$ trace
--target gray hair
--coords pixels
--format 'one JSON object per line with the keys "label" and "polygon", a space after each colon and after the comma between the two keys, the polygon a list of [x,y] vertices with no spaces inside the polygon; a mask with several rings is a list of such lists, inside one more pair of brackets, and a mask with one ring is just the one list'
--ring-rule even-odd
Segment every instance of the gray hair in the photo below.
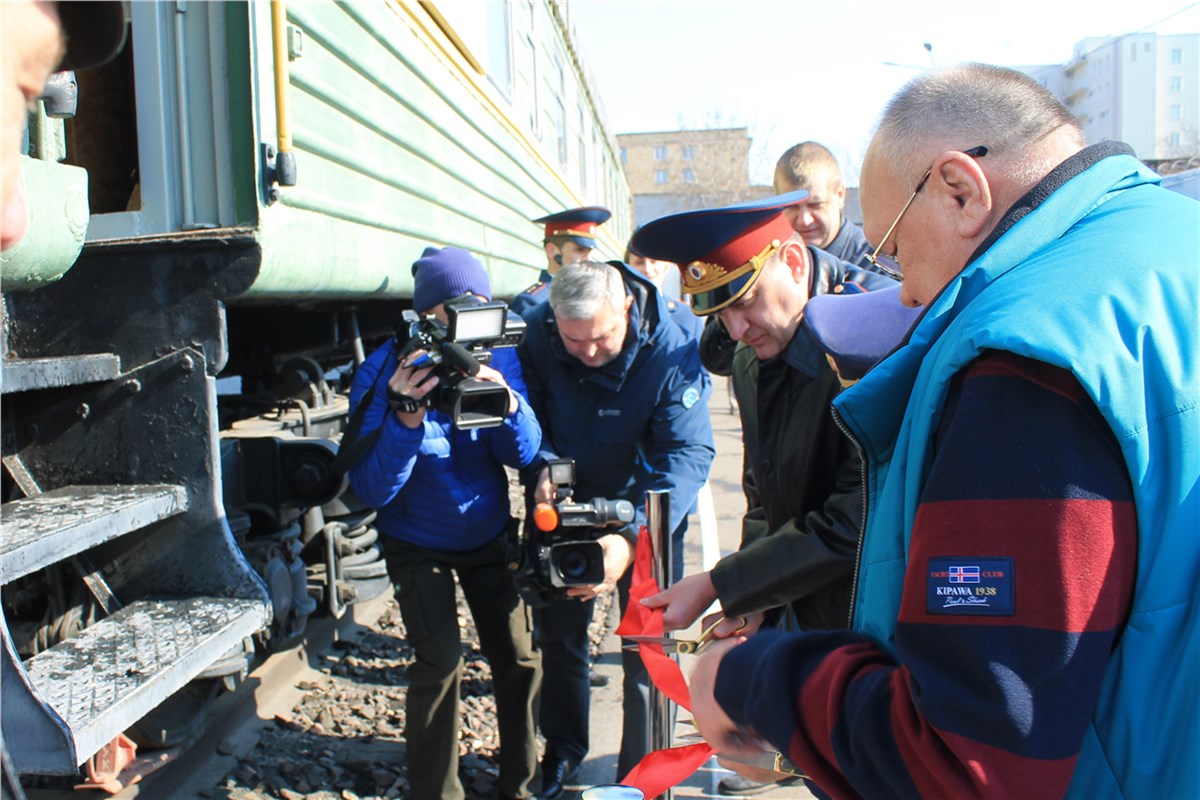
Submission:
{"label": "gray hair", "polygon": [[1080,148],[1087,142],[1076,118],[1043,86],[1023,72],[974,62],[928,71],[909,81],[886,105],[872,145],[897,177],[917,181],[933,151],[987,146],[989,163],[1002,162],[1018,182],[1035,182],[1062,159],[1044,163],[1047,156],[1037,149],[1038,142],[1062,127],[1074,133]]}
{"label": "gray hair", "polygon": [[619,311],[623,309],[626,293],[623,279],[618,269],[607,263],[586,260],[563,266],[551,281],[549,302],[556,317],[571,320],[591,319],[604,307]]}

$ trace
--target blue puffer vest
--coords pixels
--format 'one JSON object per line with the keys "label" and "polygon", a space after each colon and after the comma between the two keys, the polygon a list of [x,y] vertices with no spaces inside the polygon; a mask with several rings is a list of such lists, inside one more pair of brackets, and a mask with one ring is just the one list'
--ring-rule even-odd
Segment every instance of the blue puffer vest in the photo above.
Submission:
{"label": "blue puffer vest", "polygon": [[1070,370],[1103,414],[1123,452],[1134,491],[1138,529],[1137,580],[1131,615],[1113,652],[1068,795],[1074,797],[1180,798],[1200,796],[1200,365],[1197,358],[1200,293],[1200,204],[1155,186],[1159,179],[1119,146],[1109,143],[1088,148],[1059,167],[1039,188],[1049,193],[979,256],[932,302],[906,344],[835,401],[836,413],[864,449],[868,518],[858,567],[853,625],[894,651],[893,641],[914,515],[932,452],[930,448],[952,376],[986,349],[1007,351]]}

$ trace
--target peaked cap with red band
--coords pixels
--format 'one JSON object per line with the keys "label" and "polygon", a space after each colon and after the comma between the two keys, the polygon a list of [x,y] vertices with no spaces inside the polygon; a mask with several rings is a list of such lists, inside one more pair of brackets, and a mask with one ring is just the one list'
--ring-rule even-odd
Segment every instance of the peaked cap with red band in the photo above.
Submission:
{"label": "peaked cap with red band", "polygon": [[567,210],[532,220],[538,224],[544,224],[545,228],[544,238],[547,240],[553,237],[567,236],[582,247],[595,248],[595,238],[597,227],[607,221],[611,216],[611,211],[602,207],[582,207]]}
{"label": "peaked cap with red band", "polygon": [[719,208],[683,212],[659,218],[641,227],[630,242],[630,249],[646,257],[674,262],[682,269],[682,293],[693,295],[692,310],[702,316],[717,312],[734,302],[751,287],[769,257],[792,236],[793,229],[781,211],[806,199],[807,191],[796,191],[766,199]]}

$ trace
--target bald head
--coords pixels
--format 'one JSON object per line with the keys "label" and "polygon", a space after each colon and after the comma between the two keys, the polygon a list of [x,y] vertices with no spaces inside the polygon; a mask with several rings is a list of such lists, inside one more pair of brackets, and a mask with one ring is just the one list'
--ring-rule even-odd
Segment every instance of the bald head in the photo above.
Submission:
{"label": "bald head", "polygon": [[916,181],[936,153],[946,150],[963,150],[983,144],[988,148],[988,172],[1003,166],[1008,179],[1031,186],[1065,158],[1085,146],[1087,140],[1074,117],[1046,88],[1020,71],[990,65],[969,63],[926,72],[910,81],[887,104],[869,150],[897,176]]}
{"label": "bald head", "polygon": [[902,299],[911,304],[927,304],[953,279],[1017,200],[1059,164],[1086,146],[1084,134],[1066,108],[1036,81],[1015,70],[979,64],[966,64],[927,72],[909,82],[889,101],[865,158],[861,175],[860,198],[867,238],[879,243],[880,253],[896,260],[905,272]]}

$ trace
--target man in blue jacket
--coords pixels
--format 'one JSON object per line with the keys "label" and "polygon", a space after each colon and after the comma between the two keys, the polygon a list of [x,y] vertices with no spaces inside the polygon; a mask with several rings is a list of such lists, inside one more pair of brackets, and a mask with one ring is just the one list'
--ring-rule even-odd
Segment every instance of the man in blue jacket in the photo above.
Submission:
{"label": "man in blue jacket", "polygon": [[[441,380],[429,367],[413,367],[424,351],[407,354],[400,363],[391,340],[372,354],[357,371],[351,394],[352,409],[370,395],[359,435],[379,437],[348,473],[352,487],[362,500],[378,509],[378,525],[390,576],[416,661],[410,668],[406,712],[407,772],[412,797],[461,799],[464,795],[458,776],[459,701],[462,666],[455,586],[456,573],[493,673],[500,743],[498,791],[503,798],[528,798],[537,763],[533,702],[540,682],[540,660],[533,646],[529,611],[517,594],[508,569],[512,523],[506,467],[518,469],[533,462],[541,442],[540,427],[524,395],[519,364],[512,349],[493,350],[491,366],[480,366],[477,377],[510,388],[507,415],[499,426],[463,430],[455,427],[448,413],[422,404]],[[463,249],[429,247],[414,265],[414,308],[446,322],[445,303],[468,292],[485,301],[491,296],[488,278],[480,262]]]}
{"label": "man in blue jacket", "polygon": [[[576,460],[575,498],[585,501],[598,497],[628,499],[638,511],[628,529],[598,539],[604,549],[605,579],[601,585],[568,588],[568,596],[537,611],[538,642],[542,649],[546,676],[540,701],[540,728],[546,740],[542,796],[557,798],[588,751],[588,629],[596,594],[611,589],[631,565],[635,537],[645,518],[644,500],[647,490],[670,490],[669,530],[681,536],[687,512],[707,477],[714,451],[707,401],[712,388],[692,342],[673,321],[654,285],[619,262],[603,263],[585,261],[562,268],[551,285],[549,302],[528,312],[526,336],[518,350],[533,407],[544,429],[542,448],[527,472],[534,501],[550,501],[552,489],[545,463],[557,457]],[[645,673],[635,652],[623,659],[625,727],[618,770],[622,778],[644,755],[646,744],[645,699],[637,683],[645,684]],[[674,536],[677,554],[683,543]]]}
{"label": "man in blue jacket", "polygon": [[[842,797],[1191,797],[1200,785],[1200,672],[1197,521],[1200,517],[1200,374],[1196,326],[1200,310],[1200,203],[1171,192],[1120,142],[1088,145],[1077,121],[1042,85],[1015,70],[970,63],[919,75],[890,100],[863,164],[862,197],[867,234],[880,244],[872,260],[905,265],[901,300],[925,309],[903,344],[833,402],[839,421],[864,453],[867,520],[857,564],[851,631],[753,637],[744,643],[718,643],[702,657],[691,683],[696,722],[717,749],[737,749],[751,730],[787,753],[827,795]],[[869,294],[841,301],[850,313],[895,299]]]}

